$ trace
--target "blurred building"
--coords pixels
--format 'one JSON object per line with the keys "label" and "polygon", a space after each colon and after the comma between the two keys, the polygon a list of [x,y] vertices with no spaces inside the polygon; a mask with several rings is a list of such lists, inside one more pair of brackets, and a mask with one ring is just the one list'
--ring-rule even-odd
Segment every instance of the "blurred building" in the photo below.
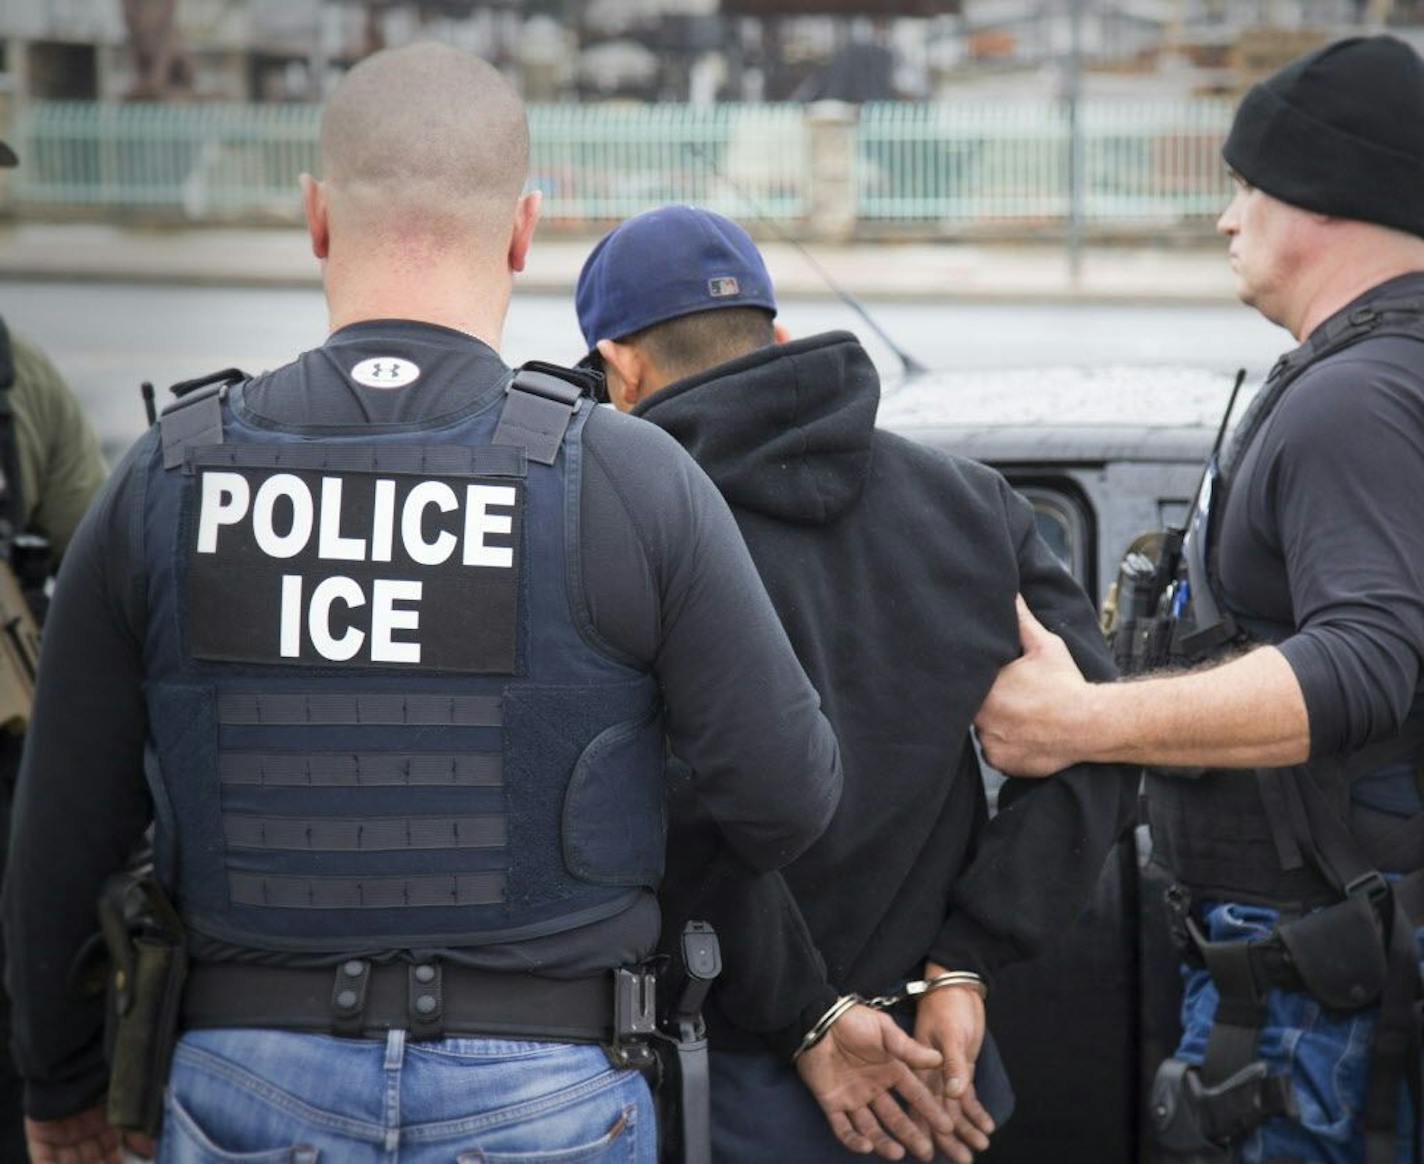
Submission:
{"label": "blurred building", "polygon": [[967,95],[1053,96],[1062,85],[1062,62],[1077,43],[1089,92],[1174,95],[1234,91],[1305,47],[1356,28],[1389,26],[1414,37],[1424,19],[1424,0],[4,0],[0,7],[0,86],[20,99],[318,101],[341,71],[373,49],[424,38],[444,40],[478,52],[512,75],[530,100],[543,102],[619,100],[672,102],[927,99]]}

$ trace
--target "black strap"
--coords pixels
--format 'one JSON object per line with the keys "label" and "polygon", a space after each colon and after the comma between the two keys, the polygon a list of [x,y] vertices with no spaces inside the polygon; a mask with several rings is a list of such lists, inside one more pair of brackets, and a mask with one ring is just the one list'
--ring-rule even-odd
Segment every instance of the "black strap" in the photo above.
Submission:
{"label": "black strap", "polygon": [[1251,942],[1207,942],[1194,920],[1188,920],[1188,929],[1217,988],[1219,998],[1215,1017],[1207,1041],[1202,1068],[1202,1080],[1209,1088],[1221,1084],[1247,1067],[1256,1059],[1260,1030],[1266,1018],[1263,985],[1258,982],[1254,971]]}
{"label": "black strap", "polygon": [[185,1028],[258,1027],[335,1033],[351,1037],[378,1037],[391,1029],[405,1029],[418,1039],[461,1034],[534,1038],[578,1042],[610,1042],[614,1031],[612,982],[608,974],[564,981],[527,974],[487,972],[439,960],[377,964],[356,957],[329,968],[303,968],[209,962],[192,967],[184,992],[181,1022]]}
{"label": "black strap", "polygon": [[1316,329],[1304,343],[1278,360],[1241,420],[1221,461],[1212,507],[1215,517],[1206,527],[1206,577],[1219,614],[1219,621],[1197,629],[1174,645],[1185,659],[1196,662],[1225,646],[1248,641],[1250,636],[1234,621],[1225,598],[1219,571],[1219,537],[1224,513],[1239,465],[1250,445],[1275,412],[1288,389],[1314,364],[1374,335],[1399,335],[1424,342],[1424,300],[1412,298],[1381,301],[1340,314]]}
{"label": "black strap", "polygon": [[210,375],[177,384],[170,389],[177,399],[164,409],[159,419],[164,470],[183,468],[190,449],[221,444],[223,439],[222,412],[226,394],[231,384],[248,379],[239,369],[230,368]]}
{"label": "black strap", "polygon": [[554,464],[570,424],[586,391],[585,374],[543,363],[528,363],[518,369],[506,391],[506,400],[492,442],[495,446],[512,446],[524,449],[528,459],[546,465]]}

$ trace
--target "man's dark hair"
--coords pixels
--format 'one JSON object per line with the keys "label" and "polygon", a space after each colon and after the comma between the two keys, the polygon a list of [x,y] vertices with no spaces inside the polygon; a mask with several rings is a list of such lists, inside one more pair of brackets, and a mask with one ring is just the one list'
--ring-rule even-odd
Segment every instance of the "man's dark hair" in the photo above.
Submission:
{"label": "man's dark hair", "polygon": [[663,373],[675,379],[682,379],[770,345],[774,342],[772,314],[764,309],[755,307],[726,307],[696,312],[652,325],[627,337],[624,341],[639,344]]}

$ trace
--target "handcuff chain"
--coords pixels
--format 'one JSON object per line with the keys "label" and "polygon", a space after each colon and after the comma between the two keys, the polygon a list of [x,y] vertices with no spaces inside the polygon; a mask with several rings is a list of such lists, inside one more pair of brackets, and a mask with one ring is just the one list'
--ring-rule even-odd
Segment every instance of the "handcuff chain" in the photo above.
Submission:
{"label": "handcuff chain", "polygon": [[864,1004],[878,1010],[887,1010],[909,999],[930,993],[938,989],[953,986],[967,986],[975,990],[983,1000],[987,998],[988,988],[979,975],[969,971],[952,971],[927,979],[909,981],[897,992],[865,999]]}

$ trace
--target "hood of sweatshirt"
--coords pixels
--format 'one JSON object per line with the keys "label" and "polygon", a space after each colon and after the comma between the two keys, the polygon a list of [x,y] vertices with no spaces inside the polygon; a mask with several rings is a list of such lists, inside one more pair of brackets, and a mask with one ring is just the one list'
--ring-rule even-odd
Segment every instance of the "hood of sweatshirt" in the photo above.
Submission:
{"label": "hood of sweatshirt", "polygon": [[881,391],[877,372],[858,340],[850,332],[836,331],[784,344],[775,344],[677,382],[641,401],[632,412],[666,430],[690,453],[731,504],[787,521],[811,524],[830,524],[858,501],[870,469],[872,436]]}

